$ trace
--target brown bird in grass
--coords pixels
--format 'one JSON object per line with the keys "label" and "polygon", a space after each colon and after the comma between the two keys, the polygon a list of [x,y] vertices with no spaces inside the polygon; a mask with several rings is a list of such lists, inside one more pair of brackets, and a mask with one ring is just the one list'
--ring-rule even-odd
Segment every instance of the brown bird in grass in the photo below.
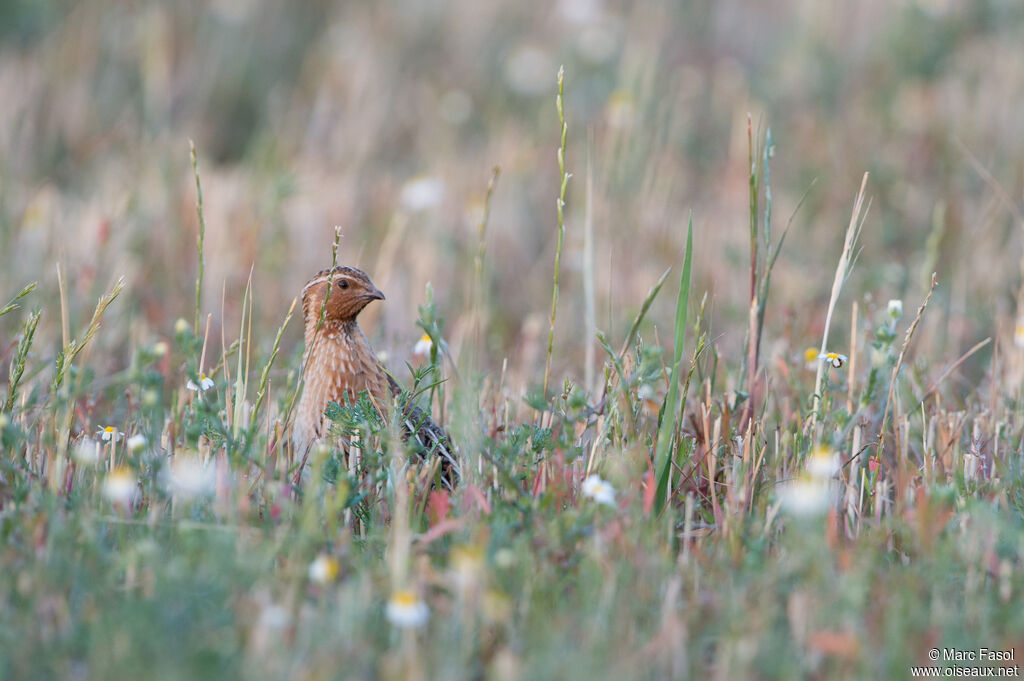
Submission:
{"label": "brown bird in grass", "polygon": [[[340,266],[318,272],[305,286],[302,293],[305,347],[304,358],[304,389],[297,410],[292,439],[297,451],[304,455],[312,443],[326,434],[328,424],[324,414],[329,402],[344,403],[345,399],[354,404],[364,390],[383,417],[387,417],[392,400],[402,394],[400,386],[383,368],[357,322],[357,316],[372,301],[386,298],[363,271],[352,267]],[[404,439],[415,438],[422,457],[437,456],[441,458],[440,467],[443,483],[450,488],[458,480],[459,472],[450,440],[444,430],[410,400],[398,407]],[[317,329],[322,313],[324,323]]]}

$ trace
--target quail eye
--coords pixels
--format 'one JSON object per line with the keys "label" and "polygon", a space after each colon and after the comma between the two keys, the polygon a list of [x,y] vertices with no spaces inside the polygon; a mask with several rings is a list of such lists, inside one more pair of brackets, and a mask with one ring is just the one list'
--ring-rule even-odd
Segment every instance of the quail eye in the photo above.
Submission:
{"label": "quail eye", "polygon": [[342,289],[348,289],[349,287],[349,281],[344,279],[339,282],[339,287]]}

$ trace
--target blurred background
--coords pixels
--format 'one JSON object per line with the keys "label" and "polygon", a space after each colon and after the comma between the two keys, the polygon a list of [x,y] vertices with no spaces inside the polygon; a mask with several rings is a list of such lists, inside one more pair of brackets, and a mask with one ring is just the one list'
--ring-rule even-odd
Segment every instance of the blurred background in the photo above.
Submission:
{"label": "blurred background", "polygon": [[[863,172],[868,171],[870,205],[856,268],[839,307],[834,335],[840,350],[848,346],[850,302],[859,300],[867,317],[891,298],[904,298],[911,315],[935,270],[941,283],[918,341],[934,360],[950,361],[984,336],[1012,334],[1019,288],[1024,187],[1024,5],[1017,0],[869,0],[841,3],[796,0],[671,2],[411,0],[385,2],[135,1],[4,0],[0,8],[0,294],[5,301],[30,280],[41,284],[28,305],[44,308],[34,352],[57,352],[61,324],[56,267],[64,263],[72,330],[84,327],[100,293],[123,273],[129,286],[107,314],[92,361],[102,373],[129,361],[131,345],[168,338],[176,318],[194,316],[197,223],[189,138],[198,150],[207,224],[204,314],[236,335],[244,286],[252,270],[256,329],[269,347],[292,299],[314,272],[329,265],[335,224],[342,228],[341,262],[364,268],[389,298],[368,310],[363,327],[394,368],[401,367],[420,334],[414,321],[429,281],[457,356],[465,345],[479,225],[491,167],[501,167],[486,235],[484,368],[499,373],[504,358],[523,385],[539,383],[550,308],[558,195],[556,73],[564,63],[569,183],[554,375],[582,377],[583,348],[591,336],[584,321],[583,248],[588,199],[592,216],[597,322],[617,347],[649,288],[669,265],[675,269],[643,332],[668,344],[688,214],[694,213],[694,297],[707,293],[714,339],[727,359],[738,363],[744,340],[749,279],[748,112],[756,129],[771,128],[774,235],[779,235],[804,195],[773,277],[766,325],[765,362],[793,361],[818,340],[843,235]],[[4,365],[23,319],[9,314],[0,327]],[[301,345],[301,322],[294,320],[285,339],[287,358]],[[974,358],[987,364],[991,346]]]}

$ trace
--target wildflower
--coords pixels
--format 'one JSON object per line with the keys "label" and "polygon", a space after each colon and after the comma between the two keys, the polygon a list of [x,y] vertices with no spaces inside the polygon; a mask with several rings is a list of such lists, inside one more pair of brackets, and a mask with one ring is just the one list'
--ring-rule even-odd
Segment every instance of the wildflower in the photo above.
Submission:
{"label": "wildflower", "polygon": [[186,385],[187,389],[194,392],[201,390],[204,392],[215,386],[214,381],[208,377],[205,373],[200,373],[200,380],[198,386],[190,379],[188,380]]}
{"label": "wildflower", "polygon": [[183,318],[178,318],[175,323],[174,328],[176,334],[181,335],[187,333],[191,328],[190,323]]}
{"label": "wildflower", "polygon": [[433,343],[429,335],[424,333],[414,346],[413,351],[413,356],[419,358],[425,358],[429,356],[433,345]]}
{"label": "wildflower", "polygon": [[119,467],[113,470],[104,477],[101,491],[104,497],[113,503],[127,505],[134,499],[137,493],[137,478],[131,470],[123,467]]}
{"label": "wildflower", "polygon": [[1018,318],[1015,328],[1014,337],[1014,345],[1019,348],[1024,348],[1024,315]]}
{"label": "wildflower", "polygon": [[339,566],[338,562],[334,557],[324,554],[320,554],[309,566],[308,572],[310,581],[316,584],[323,585],[329,584],[336,580],[339,573]]}
{"label": "wildflower", "polygon": [[848,358],[845,355],[833,352],[826,353],[823,353],[818,356],[818,360],[827,362],[834,368],[841,368]]}
{"label": "wildflower", "polygon": [[427,176],[420,176],[407,181],[400,190],[399,202],[404,209],[410,212],[419,212],[436,206],[443,200],[445,191],[444,183],[438,178]]}
{"label": "wildflower", "polygon": [[838,454],[829,447],[817,446],[806,459],[804,472],[795,479],[784,484],[780,492],[780,502],[783,509],[796,516],[808,516],[817,515],[827,510],[833,500],[832,478],[839,470]]}
{"label": "wildflower", "polygon": [[146,446],[147,442],[146,438],[142,434],[138,433],[128,439],[126,443],[130,451],[136,452],[142,449]]}
{"label": "wildflower", "polygon": [[888,315],[893,321],[897,321],[903,316],[903,304],[901,299],[893,299],[888,301],[887,310]]}
{"label": "wildflower", "polygon": [[811,369],[816,369],[820,357],[818,348],[808,347],[803,354],[806,368]]}
{"label": "wildflower", "polygon": [[831,488],[828,480],[806,473],[793,480],[785,483],[781,490],[779,499],[784,510],[796,516],[809,516],[818,515],[826,511],[832,502]]}
{"label": "wildflower", "polygon": [[808,458],[806,464],[806,470],[812,477],[826,479],[830,478],[838,472],[839,468],[837,454],[830,448],[823,446],[818,446],[812,452]]}
{"label": "wildflower", "polygon": [[155,343],[152,349],[152,353],[157,357],[162,357],[168,354],[169,348],[167,341],[159,341]]}
{"label": "wildflower", "polygon": [[90,438],[84,438],[78,442],[72,451],[72,457],[79,463],[85,465],[94,465],[100,461],[100,443]]}
{"label": "wildflower", "polygon": [[174,458],[169,467],[164,481],[166,487],[171,494],[184,499],[189,499],[199,496],[206,496],[213,492],[215,484],[215,472],[213,467],[203,462],[198,455],[183,454]]}
{"label": "wildflower", "polygon": [[614,507],[615,505],[615,490],[609,483],[596,474],[592,474],[585,479],[582,484],[581,489],[584,496],[592,499],[598,503]]}
{"label": "wildflower", "polygon": [[465,545],[453,548],[450,557],[450,563],[456,583],[461,590],[466,590],[478,582],[484,566],[484,552],[481,546]]}
{"label": "wildflower", "polygon": [[417,628],[423,626],[429,618],[430,613],[428,606],[412,590],[402,589],[395,592],[387,603],[385,611],[387,618],[394,626],[401,628]]}
{"label": "wildflower", "polygon": [[112,440],[115,442],[119,441],[123,435],[119,432],[115,426],[111,426],[103,427],[101,426],[96,433],[104,442],[108,442]]}

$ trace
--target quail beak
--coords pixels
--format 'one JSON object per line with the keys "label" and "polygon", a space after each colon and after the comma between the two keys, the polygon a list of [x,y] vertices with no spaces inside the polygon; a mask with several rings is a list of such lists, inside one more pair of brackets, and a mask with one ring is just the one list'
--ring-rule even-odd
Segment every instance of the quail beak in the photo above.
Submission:
{"label": "quail beak", "polygon": [[362,296],[371,300],[385,300],[385,296],[380,290],[374,287]]}

